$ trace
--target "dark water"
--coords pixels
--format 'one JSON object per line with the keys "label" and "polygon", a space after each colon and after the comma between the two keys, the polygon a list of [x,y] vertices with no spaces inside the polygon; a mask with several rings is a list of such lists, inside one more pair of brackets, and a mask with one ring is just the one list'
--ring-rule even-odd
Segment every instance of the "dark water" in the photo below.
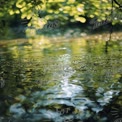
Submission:
{"label": "dark water", "polygon": [[91,40],[85,40],[81,38],[75,38],[63,41],[58,41],[58,38],[55,43],[51,42],[48,38],[41,38],[34,40],[24,40],[26,39],[7,41],[0,41],[0,122],[55,122],[118,122],[122,121],[122,42],[121,40],[109,42],[108,46],[106,48],[105,41]]}

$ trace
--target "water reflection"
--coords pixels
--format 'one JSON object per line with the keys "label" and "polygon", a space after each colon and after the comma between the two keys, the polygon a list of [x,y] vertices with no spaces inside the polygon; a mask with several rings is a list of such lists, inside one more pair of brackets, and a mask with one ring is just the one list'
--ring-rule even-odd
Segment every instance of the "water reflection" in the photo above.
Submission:
{"label": "water reflection", "polygon": [[[122,69],[121,67],[122,63],[121,59],[122,57],[120,49],[116,48],[122,41],[111,42],[111,45],[108,49],[109,53],[105,55],[104,50],[105,42],[101,41],[87,40],[79,39],[70,40],[70,42],[50,43],[49,39],[45,38],[46,42],[40,45],[40,40],[44,40],[44,36],[42,39],[31,41],[33,40],[25,40],[18,42],[18,44],[14,41],[8,43],[4,43],[0,50],[0,77],[1,81],[5,81],[4,87],[0,88],[0,102],[3,104],[0,104],[1,109],[0,112],[0,116],[4,117],[6,116],[13,117],[17,119],[19,118],[23,121],[52,121],[56,122],[58,121],[62,122],[67,120],[74,121],[87,121],[91,120],[96,121],[98,120],[103,122],[111,119],[105,115],[107,105],[110,109],[113,104],[117,104],[121,109],[121,96],[120,98],[121,91]],[[63,109],[68,108],[65,110]]]}

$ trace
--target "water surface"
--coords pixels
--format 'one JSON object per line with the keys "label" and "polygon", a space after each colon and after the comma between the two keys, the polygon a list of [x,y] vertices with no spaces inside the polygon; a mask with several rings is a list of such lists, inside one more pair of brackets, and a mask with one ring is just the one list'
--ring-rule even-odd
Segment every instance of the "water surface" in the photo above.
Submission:
{"label": "water surface", "polygon": [[106,47],[106,41],[99,39],[85,39],[80,37],[78,38],[67,39],[63,40],[63,38],[58,38],[54,40],[50,38],[43,37],[36,39],[20,39],[5,41],[0,41],[0,114],[1,120],[6,121],[11,119],[12,122],[17,121],[28,122],[32,121],[33,122],[47,121],[52,122],[111,122],[117,119],[122,117],[122,78],[122,40],[111,41]]}

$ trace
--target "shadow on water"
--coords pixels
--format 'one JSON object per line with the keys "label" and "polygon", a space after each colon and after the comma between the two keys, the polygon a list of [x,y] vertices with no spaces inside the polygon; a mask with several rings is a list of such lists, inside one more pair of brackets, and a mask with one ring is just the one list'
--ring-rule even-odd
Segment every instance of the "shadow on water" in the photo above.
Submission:
{"label": "shadow on water", "polygon": [[82,38],[73,38],[68,41],[56,42],[54,43],[50,42],[50,39],[42,37],[43,38],[32,40],[27,40],[23,39],[10,41],[7,42],[3,41],[0,42],[0,121],[8,120],[14,122],[32,122],[48,121],[53,122],[97,122],[95,121],[104,122],[112,122],[116,121],[122,118],[122,90],[122,67],[121,69],[122,61],[122,55],[121,51],[122,47],[122,40],[115,41],[111,41],[107,46],[107,55],[105,52],[106,48],[105,41],[101,40],[85,40]]}

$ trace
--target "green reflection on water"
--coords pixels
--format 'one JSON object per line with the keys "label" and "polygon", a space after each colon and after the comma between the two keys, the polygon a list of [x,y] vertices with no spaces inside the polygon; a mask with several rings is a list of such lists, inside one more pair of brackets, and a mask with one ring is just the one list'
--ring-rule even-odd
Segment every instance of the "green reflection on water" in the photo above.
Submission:
{"label": "green reflection on water", "polygon": [[[40,110],[45,109],[52,110],[54,113],[57,108],[61,109],[67,106],[73,109],[67,114],[75,115],[76,118],[82,120],[87,119],[92,116],[94,112],[98,113],[99,112],[106,111],[105,106],[107,105],[110,107],[116,105],[120,107],[122,106],[121,98],[122,78],[122,71],[121,67],[122,63],[121,45],[121,41],[114,41],[109,43],[108,49],[108,53],[105,53],[105,41],[87,40],[80,38],[75,38],[68,41],[57,42],[53,43],[47,38],[42,37],[38,39],[34,39],[26,40],[25,39],[19,40],[15,40],[7,42],[3,41],[0,42],[0,76],[5,82],[5,86],[2,88],[0,88],[0,94],[2,106],[0,103],[1,108],[0,113],[1,116],[10,116],[14,115],[9,111],[10,106],[16,103],[21,103],[23,108],[28,112],[34,115],[34,112],[41,111],[40,114],[45,112]],[[97,115],[100,120],[103,117],[99,118],[99,116],[101,115]],[[83,112],[86,114],[84,116]],[[49,119],[51,117],[46,117]]]}

